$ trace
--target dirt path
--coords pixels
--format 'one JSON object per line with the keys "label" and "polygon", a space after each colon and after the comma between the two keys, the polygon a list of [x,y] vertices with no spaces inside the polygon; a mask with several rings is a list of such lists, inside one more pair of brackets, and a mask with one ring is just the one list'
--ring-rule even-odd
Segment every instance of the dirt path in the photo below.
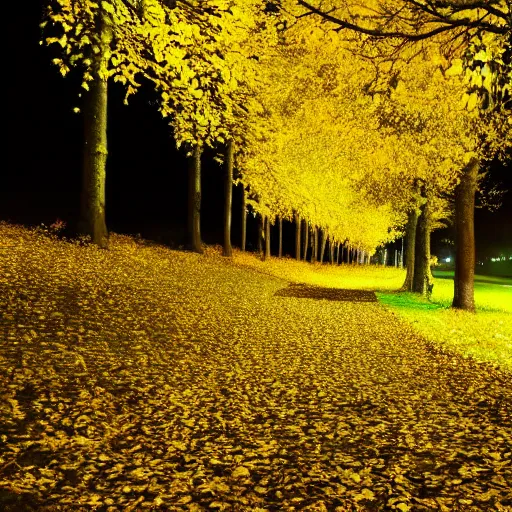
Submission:
{"label": "dirt path", "polygon": [[18,228],[0,226],[2,240],[15,240],[16,249],[0,255],[0,307],[3,314],[0,344],[0,505],[24,511],[53,505],[52,510],[115,510],[308,510],[312,511],[387,510],[509,510],[512,505],[512,376],[460,357],[436,352],[368,294],[302,287],[232,266],[223,260],[138,245],[116,236],[108,252],[48,241]]}

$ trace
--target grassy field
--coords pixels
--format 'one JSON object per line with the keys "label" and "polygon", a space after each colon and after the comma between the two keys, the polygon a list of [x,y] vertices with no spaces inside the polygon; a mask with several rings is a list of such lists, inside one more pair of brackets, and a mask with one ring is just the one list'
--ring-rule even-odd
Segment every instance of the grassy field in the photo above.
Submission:
{"label": "grassy field", "polygon": [[[361,266],[343,265],[339,266],[313,265],[291,259],[273,259],[264,262],[253,255],[235,251],[234,260],[236,264],[251,267],[268,274],[295,282],[301,282],[321,286],[352,289],[356,288],[376,290],[379,301],[413,326],[416,330],[430,341],[481,361],[491,362],[512,371],[512,279],[489,276],[475,276],[475,298],[477,310],[476,314],[450,309],[453,296],[453,272],[445,271],[434,272],[435,279],[432,297],[428,300],[411,293],[398,293],[394,292],[402,285],[405,275],[405,271],[391,267]],[[217,251],[209,249],[213,253]]]}

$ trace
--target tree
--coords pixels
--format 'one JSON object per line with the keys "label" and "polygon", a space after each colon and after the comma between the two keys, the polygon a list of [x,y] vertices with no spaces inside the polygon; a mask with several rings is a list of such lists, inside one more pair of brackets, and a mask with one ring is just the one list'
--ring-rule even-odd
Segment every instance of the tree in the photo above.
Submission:
{"label": "tree", "polygon": [[242,194],[241,217],[241,251],[245,253],[246,245],[246,237],[247,215],[247,194],[244,183],[240,182],[242,190]]}
{"label": "tree", "polygon": [[188,179],[188,242],[190,250],[201,254],[203,251],[201,238],[200,221],[201,195],[201,157],[202,149],[200,145],[196,145],[192,150],[192,154],[189,158]]}
{"label": "tree", "polygon": [[224,188],[225,199],[224,206],[224,235],[223,256],[232,257],[231,234],[232,201],[233,175],[234,145],[233,141],[227,142],[225,165]]}
{"label": "tree", "polygon": [[[84,106],[84,156],[82,174],[81,207],[79,231],[91,237],[92,242],[103,248],[107,247],[108,234],[105,217],[106,206],[105,191],[107,155],[107,119],[108,79],[113,76],[115,81],[122,77],[131,83],[128,88],[129,92],[135,92],[134,74],[147,66],[147,62],[140,56],[142,48],[136,34],[142,32],[144,24],[134,13],[129,2],[105,1],[97,4],[89,0],[61,0],[52,2],[47,6],[45,19],[40,26],[49,34],[45,39],[46,44],[58,44],[62,49],[62,56],[53,60],[62,75],[66,76],[72,66],[80,65],[83,70],[82,88],[86,91]],[[126,53],[123,60],[119,58],[120,53],[119,48],[123,48]],[[133,61],[130,67],[123,66],[128,57]],[[130,28],[126,30],[127,26],[130,21]]]}
{"label": "tree", "polygon": [[100,8],[96,16],[97,20],[95,34],[99,51],[90,53],[92,75],[94,79],[88,87],[89,91],[85,96],[84,119],[84,154],[81,196],[81,219],[79,229],[82,233],[89,235],[94,243],[103,248],[107,247],[108,234],[105,217],[106,203],[105,185],[106,181],[106,164],[108,152],[107,143],[108,66],[110,57],[110,49],[113,39],[112,23],[104,8]]}
{"label": "tree", "polygon": [[282,256],[282,234],[283,236],[282,229],[282,218],[280,215],[278,218],[279,236],[279,240],[278,257],[281,258]]}
{"label": "tree", "polygon": [[300,261],[301,257],[301,218],[300,214],[296,213],[295,216],[295,227],[296,225],[295,234],[295,256],[297,261]]}
{"label": "tree", "polygon": [[265,218],[265,246],[264,259],[266,259],[270,258],[271,254],[271,249],[270,251],[271,243],[271,230],[270,217],[267,215]]}
{"label": "tree", "polygon": [[456,211],[455,222],[456,243],[455,272],[455,285],[453,307],[473,311],[474,307],[474,280],[475,258],[474,223],[475,189],[476,191],[479,163],[477,159],[472,159],[463,170],[465,176],[458,185],[455,194]]}
{"label": "tree", "polygon": [[303,257],[304,261],[307,261],[308,248],[309,240],[309,227],[307,219],[304,219],[304,232],[303,253]]}
{"label": "tree", "polygon": [[[298,4],[305,9],[300,15],[314,14],[341,30],[347,30],[358,33],[374,50],[373,57],[380,70],[384,70],[393,81],[400,73],[400,58],[409,64],[411,48],[418,53],[425,53],[429,42],[440,46],[451,61],[452,67],[447,71],[447,75],[463,75],[467,90],[461,95],[464,107],[469,111],[476,110],[477,115],[484,118],[490,111],[502,117],[501,125],[506,126],[510,118],[512,69],[510,34],[512,30],[510,2],[502,0],[492,0],[485,2],[438,0],[394,0],[386,3],[362,2],[355,8],[342,0],[335,2],[328,11],[310,1],[298,0]],[[475,261],[468,255],[475,254],[474,235],[471,231],[474,213],[466,206],[473,203],[476,189],[476,181],[470,171],[480,158],[489,159],[494,150],[484,150],[485,143],[467,151],[468,157],[464,164],[456,194],[457,198],[455,216],[460,235],[456,240],[461,246],[456,263],[460,270],[456,272],[454,290],[454,307],[470,310],[474,309],[471,280],[474,270],[467,267]],[[502,146],[510,145],[510,137],[495,132],[490,139]],[[404,287],[408,288],[411,282],[409,273]],[[485,139],[484,132],[480,130],[481,138]],[[377,55],[381,57],[379,65]]]}

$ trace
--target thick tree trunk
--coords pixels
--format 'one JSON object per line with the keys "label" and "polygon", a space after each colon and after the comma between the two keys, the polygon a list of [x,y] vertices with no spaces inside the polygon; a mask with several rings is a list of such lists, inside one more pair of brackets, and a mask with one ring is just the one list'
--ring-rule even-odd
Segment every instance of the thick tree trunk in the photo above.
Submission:
{"label": "thick tree trunk", "polygon": [[107,122],[108,78],[105,74],[110,56],[110,47],[112,40],[112,31],[104,13],[100,12],[98,26],[99,53],[92,53],[94,81],[90,82],[90,89],[85,98],[86,102],[84,109],[84,154],[81,199],[81,216],[79,228],[80,232],[91,237],[93,243],[102,248],[108,248],[108,233],[106,225],[105,204],[106,165],[108,152],[107,147]]}
{"label": "thick tree trunk", "polygon": [[271,254],[271,244],[270,246],[271,238],[271,230],[270,217],[267,215],[265,218],[265,248],[264,259],[266,259],[270,258]]}
{"label": "thick tree trunk", "polygon": [[202,255],[203,251],[201,238],[200,221],[201,195],[201,150],[200,146],[195,146],[192,155],[189,159],[188,176],[188,213],[189,249]]}
{"label": "thick tree trunk", "polygon": [[412,290],[416,293],[426,296],[431,279],[430,264],[430,224],[429,219],[428,204],[424,203],[420,208],[420,214],[417,222],[415,248],[413,281]]}
{"label": "thick tree trunk", "polygon": [[418,220],[418,213],[415,207],[408,214],[408,219],[406,229],[406,277],[404,283],[399,291],[406,291],[410,292],[413,291],[413,281],[415,265],[416,232]]}
{"label": "thick tree trunk", "polygon": [[308,248],[309,238],[309,228],[307,219],[304,219],[304,241],[303,246],[304,248],[303,253],[303,257],[304,261],[307,261]]}
{"label": "thick tree trunk", "polygon": [[313,235],[314,237],[313,243],[313,247],[312,262],[315,263],[318,261],[318,241],[319,231],[317,226],[315,226]]}
{"label": "thick tree trunk", "polygon": [[479,168],[479,161],[473,158],[463,171],[460,182],[455,191],[455,244],[456,248],[455,265],[454,296],[452,307],[469,311],[475,311],[474,296],[475,243],[474,224],[475,194],[477,186],[477,179]]}
{"label": "thick tree trunk", "polygon": [[279,226],[279,245],[278,254],[279,258],[282,258],[282,218],[280,215],[278,220]]}
{"label": "thick tree trunk", "polygon": [[322,229],[321,231],[320,229],[321,235],[321,239],[320,258],[320,263],[323,264],[323,262],[325,251],[327,239],[327,233]]}
{"label": "thick tree trunk", "polygon": [[241,221],[241,251],[245,253],[246,247],[246,237],[247,215],[247,205],[246,207],[247,194],[244,183],[240,185],[242,185],[242,202],[241,213],[242,217]]}
{"label": "thick tree trunk", "polygon": [[227,257],[232,257],[231,234],[232,206],[233,169],[234,153],[234,145],[233,141],[228,141],[226,151],[224,193],[225,197],[224,210],[224,238],[223,255]]}
{"label": "thick tree trunk", "polygon": [[300,245],[301,238],[301,219],[300,215],[296,213],[295,216],[296,231],[295,242],[295,256],[297,261],[301,261],[300,260],[301,243]]}
{"label": "thick tree trunk", "polygon": [[263,252],[264,227],[264,216],[260,213],[258,213],[258,233],[257,250],[259,255],[262,256]]}

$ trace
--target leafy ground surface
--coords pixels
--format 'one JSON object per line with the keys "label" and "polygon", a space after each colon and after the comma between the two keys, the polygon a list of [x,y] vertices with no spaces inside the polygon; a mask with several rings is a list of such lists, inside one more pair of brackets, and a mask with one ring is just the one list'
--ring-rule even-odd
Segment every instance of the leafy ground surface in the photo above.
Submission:
{"label": "leafy ground surface", "polygon": [[510,510],[512,506],[512,378],[505,370],[435,349],[366,292],[321,289],[289,282],[233,264],[217,256],[182,253],[113,235],[109,252],[51,240],[21,228],[0,223],[0,303],[2,318],[0,353],[0,510],[235,510],[377,511],[386,510]]}

